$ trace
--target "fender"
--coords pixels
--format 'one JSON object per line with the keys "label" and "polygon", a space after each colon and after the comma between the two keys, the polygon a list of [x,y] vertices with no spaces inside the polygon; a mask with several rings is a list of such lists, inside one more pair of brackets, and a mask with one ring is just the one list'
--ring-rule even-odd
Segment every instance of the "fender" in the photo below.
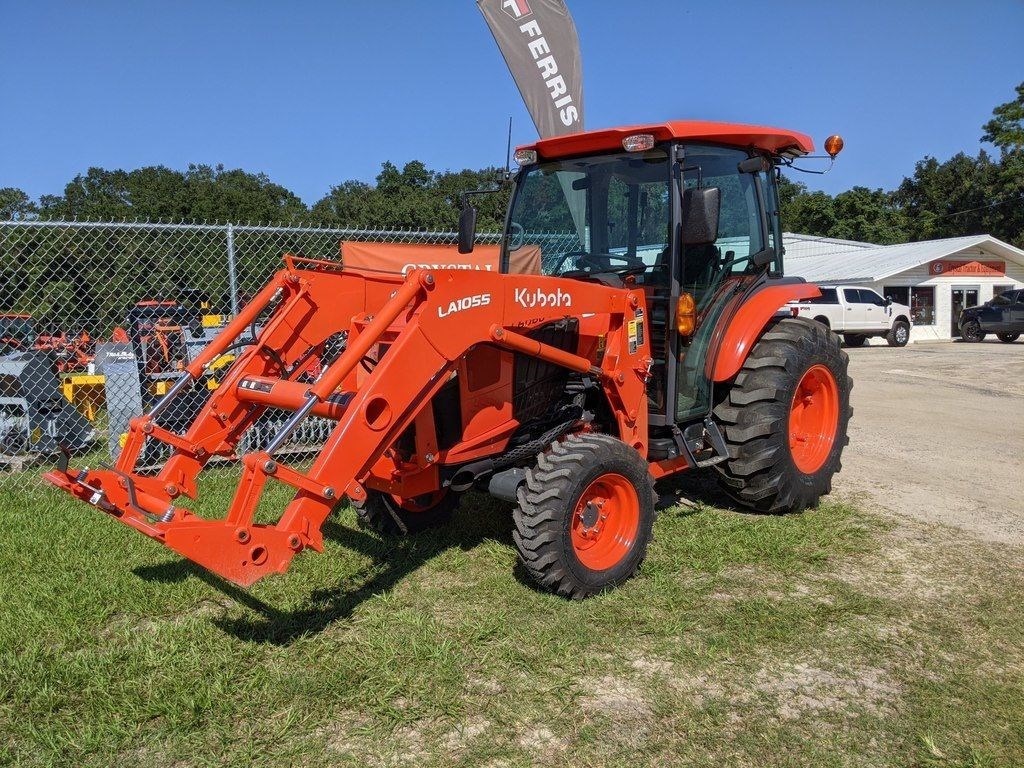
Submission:
{"label": "fender", "polygon": [[820,290],[816,285],[803,282],[768,284],[757,290],[744,301],[736,312],[727,322],[721,341],[711,377],[716,382],[727,381],[738,373],[750,351],[771,318],[789,301],[820,296]]}

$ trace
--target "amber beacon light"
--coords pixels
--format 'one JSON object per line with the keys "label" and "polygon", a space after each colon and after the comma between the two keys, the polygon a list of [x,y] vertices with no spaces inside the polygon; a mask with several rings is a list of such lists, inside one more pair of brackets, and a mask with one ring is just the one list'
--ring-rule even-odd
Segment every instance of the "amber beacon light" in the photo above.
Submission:
{"label": "amber beacon light", "polygon": [[844,147],[844,141],[841,136],[837,134],[833,134],[826,139],[824,143],[824,148],[827,154],[833,159],[841,152]]}

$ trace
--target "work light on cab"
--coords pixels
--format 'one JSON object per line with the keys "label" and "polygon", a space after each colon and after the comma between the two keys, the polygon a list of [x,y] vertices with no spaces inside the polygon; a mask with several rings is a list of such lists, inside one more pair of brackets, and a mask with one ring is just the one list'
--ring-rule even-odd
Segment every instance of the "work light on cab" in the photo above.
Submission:
{"label": "work light on cab", "polygon": [[537,162],[537,154],[536,150],[526,149],[517,149],[514,155],[514,158],[517,164],[521,166],[532,164]]}
{"label": "work light on cab", "polygon": [[654,136],[651,134],[634,134],[624,138],[622,142],[623,147],[626,151],[631,152],[645,151],[653,148],[654,144]]}

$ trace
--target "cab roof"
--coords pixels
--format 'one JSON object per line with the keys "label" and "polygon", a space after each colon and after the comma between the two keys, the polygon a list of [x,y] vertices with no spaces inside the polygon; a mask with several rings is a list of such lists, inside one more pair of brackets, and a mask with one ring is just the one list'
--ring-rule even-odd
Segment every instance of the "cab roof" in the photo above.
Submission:
{"label": "cab roof", "polygon": [[815,150],[812,139],[805,134],[778,128],[709,121],[672,121],[663,123],[602,129],[563,135],[540,140],[518,148],[536,150],[540,158],[549,159],[622,149],[622,140],[629,135],[640,133],[653,134],[656,141],[677,140],[703,141],[746,148],[755,148],[775,154],[794,156],[805,155]]}

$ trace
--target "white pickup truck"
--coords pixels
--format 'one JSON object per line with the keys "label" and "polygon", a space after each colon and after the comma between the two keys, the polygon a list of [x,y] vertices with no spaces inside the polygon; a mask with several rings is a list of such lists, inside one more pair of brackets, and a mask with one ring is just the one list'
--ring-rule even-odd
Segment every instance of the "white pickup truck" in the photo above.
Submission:
{"label": "white pickup truck", "polygon": [[837,334],[842,335],[847,346],[854,347],[863,345],[868,337],[885,337],[890,346],[901,347],[906,345],[910,336],[911,316],[909,307],[884,298],[871,289],[858,286],[832,286],[820,285],[822,296],[814,298],[791,302],[789,306],[795,309],[794,314],[821,322]]}

